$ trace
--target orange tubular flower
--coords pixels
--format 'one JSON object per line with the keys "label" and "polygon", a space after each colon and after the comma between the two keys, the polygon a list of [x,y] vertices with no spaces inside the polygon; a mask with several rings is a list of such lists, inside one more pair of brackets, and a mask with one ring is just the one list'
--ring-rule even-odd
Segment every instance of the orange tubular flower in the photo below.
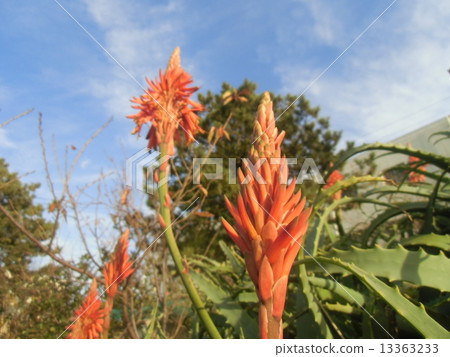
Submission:
{"label": "orange tubular flower", "polygon": [[[426,178],[425,175],[418,173],[420,172],[411,171],[409,174],[409,181],[412,183],[418,183],[425,182]],[[424,171],[426,171],[426,166],[427,168],[428,164],[426,164],[418,166],[413,163],[421,161],[418,157],[410,156],[408,160],[408,161],[412,168],[417,169]]]}
{"label": "orange tubular flower", "polygon": [[130,268],[132,264],[129,260],[128,252],[129,238],[129,229],[127,229],[122,235],[116,247],[115,254],[111,262],[107,263],[103,271],[107,290],[106,291],[108,295],[113,298],[116,294],[118,289],[118,285],[129,276],[134,272],[134,269]]}
{"label": "orange tubular flower", "polygon": [[138,113],[127,117],[134,120],[137,125],[132,134],[140,133],[142,126],[150,121],[152,125],[147,135],[148,143],[148,147],[156,149],[161,143],[167,143],[168,150],[167,155],[174,155],[174,134],[179,141],[179,134],[177,130],[180,125],[184,133],[187,144],[191,143],[197,133],[204,131],[198,126],[199,118],[196,113],[203,110],[202,105],[190,99],[191,95],[198,90],[198,87],[188,87],[193,82],[192,77],[180,66],[180,50],[178,46],[174,51],[169,61],[168,66],[164,75],[161,70],[158,78],[154,82],[146,78],[149,86],[145,92],[140,98],[134,97],[130,102],[136,103],[132,107],[141,111]]}
{"label": "orange tubular flower", "polygon": [[248,272],[256,288],[260,303],[259,321],[260,327],[261,338],[283,338],[282,319],[286,296],[289,272],[301,246],[303,236],[307,229],[311,209],[305,207],[305,198],[301,199],[301,191],[295,192],[295,179],[288,185],[288,168],[285,157],[281,157],[280,148],[285,132],[279,133],[276,127],[269,93],[266,92],[256,114],[254,136],[259,137],[251,149],[250,160],[238,173],[242,191],[238,195],[236,208],[225,196],[225,202],[235,222],[234,227],[222,218],[223,224],[232,240],[236,243],[244,256]]}
{"label": "orange tubular flower", "polygon": [[[324,189],[327,189],[333,186],[338,182],[344,179],[344,177],[339,170],[334,170],[330,176],[329,176],[325,185],[324,184]],[[331,196],[331,199],[336,200],[337,200],[341,199],[342,195],[342,190],[339,190]],[[332,164],[331,167],[333,166]]]}
{"label": "orange tubular flower", "polygon": [[76,310],[74,320],[77,320],[68,328],[72,331],[68,334],[67,338],[72,339],[98,339],[103,329],[104,315],[104,311],[101,307],[101,301],[98,299],[97,286],[96,280],[93,280],[88,295],[78,310]]}

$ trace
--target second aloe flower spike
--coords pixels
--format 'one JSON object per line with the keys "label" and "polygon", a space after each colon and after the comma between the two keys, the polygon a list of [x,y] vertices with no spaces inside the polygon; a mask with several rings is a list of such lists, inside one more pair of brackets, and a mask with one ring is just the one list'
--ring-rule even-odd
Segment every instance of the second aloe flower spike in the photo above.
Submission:
{"label": "second aloe flower spike", "polygon": [[285,133],[279,133],[276,127],[270,94],[266,92],[259,107],[255,120],[254,133],[256,140],[251,148],[249,161],[238,173],[242,191],[238,194],[236,207],[225,197],[227,207],[234,219],[234,227],[223,218],[223,224],[229,235],[238,246],[244,256],[248,272],[255,286],[260,303],[259,316],[260,332],[261,338],[283,338],[282,317],[285,303],[289,273],[301,246],[302,239],[307,229],[311,208],[305,208],[306,199],[301,197],[301,190],[295,191],[295,178],[288,184],[289,173],[286,158],[281,156],[281,146]]}

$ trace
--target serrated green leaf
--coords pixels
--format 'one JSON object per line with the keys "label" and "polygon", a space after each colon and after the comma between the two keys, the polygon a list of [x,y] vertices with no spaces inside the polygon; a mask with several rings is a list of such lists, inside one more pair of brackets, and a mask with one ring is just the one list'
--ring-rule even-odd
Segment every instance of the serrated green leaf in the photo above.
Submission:
{"label": "serrated green leaf", "polygon": [[342,284],[338,284],[335,280],[324,278],[316,277],[311,275],[308,279],[311,285],[332,291],[335,294],[341,297],[347,301],[352,304],[364,305],[366,300],[365,296],[359,292]]}
{"label": "serrated green leaf", "polygon": [[[422,185],[418,186],[410,186],[402,185],[401,187],[389,186],[384,186],[375,188],[364,193],[364,196],[368,197],[375,195],[379,195],[379,197],[386,195],[395,194],[406,194],[423,197],[430,197],[433,191],[430,186],[426,186]],[[437,199],[448,201],[450,201],[450,195],[445,192],[439,191],[437,195]]]}
{"label": "serrated green leaf", "polygon": [[435,247],[448,252],[450,251],[450,235],[440,235],[432,233],[431,234],[421,235],[414,236],[408,239],[401,242],[403,246],[409,246],[422,245],[431,247]]}
{"label": "serrated green leaf", "polygon": [[329,290],[318,287],[315,287],[315,292],[320,302],[329,301],[335,301],[336,299],[336,295],[335,295]]}
{"label": "serrated green leaf", "polygon": [[[427,314],[423,305],[417,306],[404,297],[397,288],[391,288],[373,275],[353,264],[346,263],[337,258],[314,257],[321,263],[329,266],[336,265],[348,271],[357,277],[371,290],[375,292],[390,305],[426,338],[450,338],[450,333]],[[313,260],[308,258],[303,261]]]}
{"label": "serrated green leaf", "polygon": [[[351,157],[359,153],[367,151],[379,150],[388,151],[394,153],[401,153],[409,156],[413,156],[425,161],[438,167],[445,170],[450,166],[450,158],[439,155],[418,150],[399,145],[376,143],[372,144],[368,144],[357,147],[344,153],[337,161],[334,166],[334,167],[338,168],[347,160]],[[328,175],[323,178],[327,181]]]}
{"label": "serrated green leaf", "polygon": [[190,275],[195,285],[205,294],[207,298],[211,300],[220,313],[235,330],[236,334],[240,334],[241,328],[246,338],[259,338],[259,330],[255,320],[250,317],[245,310],[241,307],[239,303],[232,298],[229,293],[223,290],[217,285],[215,285],[212,281],[191,270]]}
{"label": "serrated green leaf", "polygon": [[369,175],[363,176],[357,177],[358,176],[353,176],[347,179],[336,182],[335,184],[327,189],[322,191],[319,195],[314,204],[313,207],[317,208],[324,204],[332,195],[341,190],[355,185],[360,183],[373,182],[384,182],[389,181],[383,177],[376,177]]}
{"label": "serrated green leaf", "polygon": [[243,264],[238,259],[231,249],[221,240],[220,242],[219,240],[219,245],[221,249],[227,258],[231,265],[235,274],[241,274],[245,268]]}
{"label": "serrated green leaf", "polygon": [[297,338],[333,338],[332,334],[321,311],[311,290],[308,279],[306,275],[306,270],[304,266],[300,264],[299,269],[300,286],[297,292],[296,303],[296,307],[297,313],[302,313],[295,321],[297,333]]}
{"label": "serrated green leaf", "polygon": [[[409,251],[400,245],[392,249],[386,249],[376,245],[375,248],[364,249],[353,247],[349,250],[333,250],[323,255],[327,258],[335,257],[347,263],[351,263],[377,276],[389,279],[391,281],[399,281],[403,280],[418,285],[431,287],[443,291],[450,291],[450,280],[447,275],[450,270],[450,260],[442,253],[438,255],[427,254],[422,248],[416,251]],[[335,265],[327,266],[323,267],[330,273],[345,273],[345,269]],[[318,266],[312,259],[307,266],[309,271],[324,273],[323,269]]]}
{"label": "serrated green leaf", "polygon": [[436,182],[432,195],[430,197],[426,211],[424,219],[424,223],[421,232],[423,234],[427,234],[432,233],[433,229],[433,224],[436,206],[436,202],[437,196],[439,192],[439,188],[442,182],[442,180],[446,174],[449,169],[448,167],[447,170],[444,171],[441,176]]}
{"label": "serrated green leaf", "polygon": [[[435,136],[436,136],[440,135],[444,137],[442,137],[436,140],[433,144],[434,145],[435,145],[441,141],[445,140],[450,139],[450,131],[438,131],[440,132],[433,133],[433,134],[429,136],[428,140],[430,143],[431,138]],[[447,119],[448,121],[448,118]]]}
{"label": "serrated green leaf", "polygon": [[328,310],[336,312],[339,312],[347,314],[357,314],[361,311],[359,309],[352,305],[348,304],[342,305],[344,304],[337,303],[331,304],[333,303],[324,303],[324,307]]}
{"label": "serrated green leaf", "polygon": [[332,243],[336,242],[337,241],[337,237],[335,232],[334,231],[334,227],[326,222],[325,222],[324,226],[326,231],[326,233]]}
{"label": "serrated green leaf", "polygon": [[[369,240],[372,234],[377,228],[390,219],[399,215],[412,213],[415,212],[426,212],[428,206],[428,202],[403,202],[393,205],[397,207],[386,210],[375,218],[371,223],[364,233],[361,239],[363,247],[367,247],[369,244]],[[436,204],[434,208],[435,208],[435,212],[439,211],[443,212],[445,211],[445,207]]]}
{"label": "serrated green leaf", "polygon": [[250,303],[258,303],[258,298],[255,292],[243,292],[238,295],[238,300],[239,302]]}
{"label": "serrated green leaf", "polygon": [[382,206],[391,207],[396,207],[395,205],[379,200],[372,199],[361,197],[345,197],[331,203],[324,211],[315,222],[314,230],[309,233],[306,239],[306,243],[307,251],[311,252],[314,257],[317,253],[322,240],[322,232],[325,225],[327,221],[329,216],[338,206],[343,205],[350,203],[369,203]]}

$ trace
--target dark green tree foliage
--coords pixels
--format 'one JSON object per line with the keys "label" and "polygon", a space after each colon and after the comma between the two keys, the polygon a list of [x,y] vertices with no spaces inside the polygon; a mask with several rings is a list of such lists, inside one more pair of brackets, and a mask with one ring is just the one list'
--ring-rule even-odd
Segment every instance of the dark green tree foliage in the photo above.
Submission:
{"label": "dark green tree foliage", "polygon": [[[17,174],[8,172],[8,166],[3,159],[0,159],[0,204],[11,213],[12,216],[18,221],[31,233],[36,237],[43,240],[48,236],[52,229],[52,225],[46,222],[42,215],[43,207],[40,205],[33,204],[33,193],[39,186],[39,184],[22,184]],[[5,215],[0,215],[0,268],[9,270],[13,274],[20,273],[25,269],[27,269],[32,257],[39,254],[39,250]]]}
{"label": "dark green tree foliage", "polygon": [[[33,258],[39,256],[41,252],[7,217],[0,213],[0,338],[55,338],[64,330],[81,298],[78,293],[79,287],[73,280],[70,272],[60,267],[49,265],[42,267],[38,270],[31,270],[30,265]],[[0,158],[0,204],[34,236],[43,241],[50,235],[54,226],[43,218],[43,206],[33,203],[34,191],[40,186],[36,184],[23,184],[17,174],[9,172],[8,167],[4,160]]]}
{"label": "dark green tree foliage", "polygon": [[[236,159],[236,166],[241,167],[243,158],[247,158],[252,142],[254,119],[257,109],[262,97],[262,93],[257,93],[257,84],[247,80],[236,89],[223,82],[221,93],[216,94],[210,91],[199,95],[199,100],[206,110],[202,115],[201,127],[206,131],[204,135],[196,137],[200,145],[193,145],[187,149],[180,147],[174,160],[181,181],[186,173],[185,164],[190,165],[193,157],[203,157],[211,147],[207,137],[212,127],[216,128],[215,133],[230,118],[226,129],[229,135],[229,139],[224,135],[212,149],[211,158],[223,158],[224,170],[223,180],[208,180],[202,175],[201,183],[208,191],[208,196],[201,210],[211,213],[214,217],[192,217],[186,222],[180,235],[180,242],[186,255],[193,253],[204,254],[210,247],[212,256],[219,252],[216,243],[220,239],[227,241],[228,238],[220,223],[220,217],[229,215],[224,203],[223,194],[235,200],[238,184],[228,184],[229,166],[229,158]],[[291,175],[297,177],[305,158],[313,158],[323,177],[330,163],[336,159],[336,148],[342,133],[330,130],[329,118],[321,117],[319,107],[312,107],[309,101],[302,96],[296,103],[288,107],[297,98],[292,95],[283,96],[271,94],[276,118],[282,114],[276,125],[287,132],[282,150],[288,158],[297,158],[297,164],[290,166]],[[311,201],[318,190],[319,185],[311,181],[305,181],[301,186],[306,197]],[[215,171],[213,164],[201,167],[202,174]],[[172,191],[176,191],[180,186],[174,176],[171,183]],[[226,93],[232,93],[231,100],[225,101]],[[194,191],[192,195],[198,195],[199,191]],[[182,205],[182,209],[188,206]]]}

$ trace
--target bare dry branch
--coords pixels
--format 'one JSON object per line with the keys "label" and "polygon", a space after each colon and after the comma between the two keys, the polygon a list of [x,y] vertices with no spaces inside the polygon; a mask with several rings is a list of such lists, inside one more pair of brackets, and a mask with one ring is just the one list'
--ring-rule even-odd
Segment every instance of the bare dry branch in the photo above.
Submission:
{"label": "bare dry branch", "polygon": [[14,117],[9,119],[6,121],[2,123],[0,123],[0,129],[7,125],[13,121],[30,113],[35,109],[32,108]]}
{"label": "bare dry branch", "polygon": [[57,262],[81,274],[85,274],[93,279],[96,279],[104,284],[103,279],[100,279],[93,274],[89,272],[79,268],[73,265],[62,258],[57,256],[44,245],[32,234],[21,224],[11,216],[7,210],[0,204],[0,211],[26,236],[34,243],[45,253],[52,259]]}

